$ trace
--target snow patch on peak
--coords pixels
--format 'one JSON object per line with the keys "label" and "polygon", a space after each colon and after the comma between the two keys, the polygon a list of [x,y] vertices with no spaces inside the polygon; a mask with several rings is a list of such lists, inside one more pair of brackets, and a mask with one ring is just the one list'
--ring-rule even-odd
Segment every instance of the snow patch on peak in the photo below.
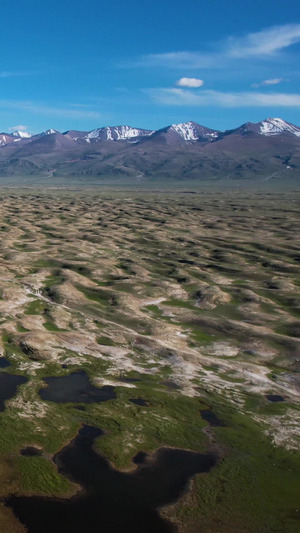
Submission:
{"label": "snow patch on peak", "polygon": [[268,118],[260,123],[260,129],[259,134],[268,136],[277,135],[283,132],[288,132],[299,137],[300,137],[300,129],[293,125],[288,123],[283,120],[279,118]]}
{"label": "snow patch on peak", "polygon": [[128,127],[130,126],[119,126],[115,128],[115,131],[117,135],[117,140],[121,139],[123,140],[132,138],[137,137],[143,135],[141,136],[152,134],[152,132],[149,133],[139,129]]}
{"label": "snow patch on peak", "polygon": [[25,131],[15,131],[11,134],[14,136],[20,139],[23,138],[31,138],[32,136],[31,134]]}
{"label": "snow patch on peak", "polygon": [[136,137],[140,134],[140,130],[126,126],[118,126],[114,128],[114,131],[116,135],[116,139],[119,140],[124,140]]}
{"label": "snow patch on peak", "polygon": [[126,140],[134,138],[141,136],[148,136],[152,135],[153,131],[142,130],[128,126],[124,125],[125,126],[105,127],[96,129],[89,132],[85,138],[86,142],[89,142],[90,139],[113,140],[119,141],[120,140]]}
{"label": "snow patch on peak", "polygon": [[140,136],[147,136],[152,134],[152,132],[147,132],[139,129],[124,125],[124,126],[109,127],[103,128],[106,130],[107,140],[125,140],[134,138]]}
{"label": "snow patch on peak", "polygon": [[207,133],[206,135],[208,138],[215,139],[219,137],[219,134],[216,130],[215,132]]}
{"label": "snow patch on peak", "polygon": [[186,141],[196,141],[200,138],[192,122],[188,122],[186,123],[172,124],[171,129],[177,133]]}
{"label": "snow patch on peak", "polygon": [[100,134],[101,130],[102,129],[97,129],[93,130],[87,134],[86,138],[86,142],[90,142],[90,139],[94,138],[98,138]]}
{"label": "snow patch on peak", "polygon": [[106,136],[107,140],[114,140],[112,136],[112,132],[110,127],[107,127],[106,130]]}

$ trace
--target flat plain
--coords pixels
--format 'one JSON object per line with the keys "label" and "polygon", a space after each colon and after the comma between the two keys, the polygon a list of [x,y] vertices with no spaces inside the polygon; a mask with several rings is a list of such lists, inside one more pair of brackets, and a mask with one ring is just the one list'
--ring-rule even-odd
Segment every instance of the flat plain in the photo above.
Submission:
{"label": "flat plain", "polygon": [[[107,190],[95,189],[2,189],[0,196],[0,308],[2,369],[0,375],[21,377],[19,383],[1,399],[0,464],[1,494],[0,531],[23,532],[27,529],[12,513],[9,496],[63,498],[74,496],[81,488],[57,470],[52,458],[75,437],[82,425],[95,426],[105,433],[95,441],[96,450],[118,471],[131,472],[139,468],[132,460],[142,452],[150,457],[162,447],[214,454],[217,462],[211,471],[194,476],[178,500],[159,509],[160,517],[181,533],[299,532],[300,506],[299,468],[300,328],[300,192],[206,191],[169,191]],[[49,378],[57,378],[52,399]],[[65,379],[71,375],[70,391]]]}

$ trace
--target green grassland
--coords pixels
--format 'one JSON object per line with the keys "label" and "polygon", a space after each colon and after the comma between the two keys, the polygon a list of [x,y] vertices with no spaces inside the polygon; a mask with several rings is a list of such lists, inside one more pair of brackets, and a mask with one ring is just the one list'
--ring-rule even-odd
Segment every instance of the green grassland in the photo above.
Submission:
{"label": "green grassland", "polygon": [[[82,424],[94,425],[105,432],[94,445],[117,469],[130,470],[136,468],[131,459],[140,451],[150,453],[167,446],[202,452],[213,451],[219,460],[209,473],[196,476],[177,503],[160,511],[178,527],[179,533],[259,533],[297,533],[300,524],[299,385],[300,321],[300,245],[295,236],[300,233],[299,194],[242,191],[158,190],[140,191],[133,188],[108,190],[103,188],[90,190],[3,190],[0,199],[0,300],[1,350],[11,365],[0,372],[26,376],[28,382],[20,386],[15,396],[7,398],[0,416],[0,476],[1,482],[0,531],[25,532],[5,504],[5,499],[9,494],[69,497],[79,489],[57,471],[51,457],[74,438]],[[43,378],[65,376],[83,369],[94,386],[115,385],[116,398],[102,403],[56,403],[42,400],[38,392],[46,385]],[[201,416],[201,410],[210,410],[223,424],[212,428]],[[26,446],[37,446],[43,455],[31,457],[20,455]],[[283,401],[271,402],[266,397],[271,394],[281,396]],[[140,398],[148,403],[144,406],[136,405],[129,400]]]}

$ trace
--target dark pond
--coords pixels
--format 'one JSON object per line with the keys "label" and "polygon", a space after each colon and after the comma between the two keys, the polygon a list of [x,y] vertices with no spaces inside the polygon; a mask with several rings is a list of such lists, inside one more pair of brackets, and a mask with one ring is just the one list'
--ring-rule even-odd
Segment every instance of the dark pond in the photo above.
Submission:
{"label": "dark pond", "polygon": [[15,396],[17,391],[18,386],[27,382],[28,380],[26,377],[18,375],[9,374],[5,372],[1,372],[0,375],[0,411],[4,411],[5,407],[4,402],[9,399]]}
{"label": "dark pond", "polygon": [[283,402],[284,400],[284,398],[282,396],[278,395],[267,395],[266,397],[269,401],[274,402]]}
{"label": "dark pond", "polygon": [[138,465],[141,464],[145,463],[148,457],[148,454],[145,452],[140,451],[134,456],[132,460],[134,464]]}
{"label": "dark pond", "polygon": [[141,398],[131,398],[133,399],[129,399],[129,401],[136,405],[141,406],[149,406],[148,402],[145,400]]}
{"label": "dark pond", "polygon": [[175,389],[180,389],[181,387],[177,384],[174,382],[170,381],[166,380],[168,381],[162,381],[161,384],[165,385],[167,388],[177,390]]}
{"label": "dark pond", "polygon": [[96,387],[91,384],[87,375],[84,371],[79,371],[66,376],[45,378],[42,380],[47,383],[48,387],[39,390],[40,397],[44,400],[51,401],[58,403],[85,403],[102,402],[116,398],[114,387],[110,386],[104,386],[100,388]]}
{"label": "dark pond", "polygon": [[208,422],[211,427],[226,427],[226,424],[215,415],[211,410],[207,409],[203,410],[200,410],[200,412],[202,419]]}
{"label": "dark pond", "polygon": [[1,357],[0,360],[0,368],[4,369],[5,368],[9,366],[11,366],[11,364],[8,360],[3,357]]}
{"label": "dark pond", "polygon": [[107,460],[95,452],[93,448],[94,440],[103,434],[102,430],[89,426],[83,426],[73,441],[53,457],[60,473],[84,487],[84,492],[68,500],[43,497],[22,497],[12,496],[6,500],[6,504],[13,509],[14,513],[27,528],[29,533],[81,533],[85,531],[92,533],[170,533],[176,531],[175,527],[169,522],[160,517],[157,510],[160,507],[176,501],[186,488],[188,480],[197,473],[208,472],[216,463],[216,457],[211,454],[203,454],[173,449],[161,449],[145,463],[141,460],[135,471],[125,473],[113,469]]}
{"label": "dark pond", "polygon": [[28,447],[21,449],[20,453],[24,456],[41,456],[42,454],[42,450],[34,447],[28,446]]}

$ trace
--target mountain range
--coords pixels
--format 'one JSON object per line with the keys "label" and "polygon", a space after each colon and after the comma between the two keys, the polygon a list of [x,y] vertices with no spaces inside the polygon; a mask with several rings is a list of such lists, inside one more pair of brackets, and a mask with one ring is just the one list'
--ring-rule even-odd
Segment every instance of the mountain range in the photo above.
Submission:
{"label": "mountain range", "polygon": [[91,177],[114,181],[192,180],[257,179],[262,180],[277,179],[300,180],[300,128],[279,118],[268,118],[258,123],[248,122],[235,129],[222,132],[191,122],[170,125],[158,130],[139,129],[128,126],[103,127],[88,131],[69,130],[63,133],[50,129],[35,135],[21,131],[0,134],[0,177],[21,176],[60,177]]}

